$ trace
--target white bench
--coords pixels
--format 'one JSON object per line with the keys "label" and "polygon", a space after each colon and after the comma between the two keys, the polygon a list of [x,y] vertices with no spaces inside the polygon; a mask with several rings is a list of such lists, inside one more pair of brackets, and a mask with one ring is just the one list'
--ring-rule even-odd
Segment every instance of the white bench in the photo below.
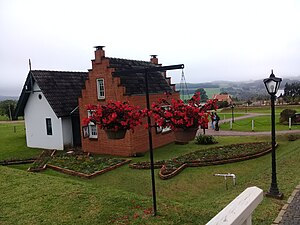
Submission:
{"label": "white bench", "polygon": [[262,201],[263,197],[263,190],[259,188],[254,186],[255,187],[250,187],[246,189],[229,204],[213,218],[205,225],[251,225],[252,223],[251,217],[254,210],[259,204]]}

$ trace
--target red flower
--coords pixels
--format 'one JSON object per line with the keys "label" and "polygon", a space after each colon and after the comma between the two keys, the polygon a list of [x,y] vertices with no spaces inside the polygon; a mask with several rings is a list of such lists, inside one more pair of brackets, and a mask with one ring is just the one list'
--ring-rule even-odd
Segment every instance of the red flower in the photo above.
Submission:
{"label": "red flower", "polygon": [[146,114],[147,110],[140,110],[139,107],[130,105],[129,102],[124,102],[116,101],[118,102],[108,101],[107,105],[88,105],[87,108],[93,114],[88,118],[84,118],[83,123],[85,126],[90,122],[94,122],[102,129],[112,129],[117,131],[123,129],[127,130],[129,129],[134,130],[135,126],[142,124],[142,119]]}
{"label": "red flower", "polygon": [[184,129],[191,127],[197,127],[208,123],[208,117],[209,113],[208,110],[216,109],[216,100],[209,100],[205,105],[201,106],[200,103],[200,93],[195,93],[193,97],[189,100],[186,105],[182,100],[178,100],[172,99],[171,104],[168,103],[166,99],[161,99],[156,103],[152,103],[152,116],[158,126],[167,127],[171,127],[171,129],[183,128]]}

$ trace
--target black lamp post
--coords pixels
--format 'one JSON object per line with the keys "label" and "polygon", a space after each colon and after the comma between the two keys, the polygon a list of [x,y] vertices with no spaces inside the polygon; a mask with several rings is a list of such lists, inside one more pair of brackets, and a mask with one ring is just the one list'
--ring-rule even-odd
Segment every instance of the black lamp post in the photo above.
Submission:
{"label": "black lamp post", "polygon": [[234,104],[231,104],[232,116],[232,123],[234,123]]}
{"label": "black lamp post", "polygon": [[275,138],[275,100],[276,96],[275,96],[279,88],[279,87],[282,80],[283,79],[275,77],[272,70],[269,78],[263,80],[264,83],[267,90],[271,97],[271,123],[272,149],[272,179],[271,186],[269,190],[266,194],[267,197],[271,197],[279,199],[283,199],[283,193],[279,192],[278,186],[277,186],[276,165],[276,156],[275,147],[276,143]]}

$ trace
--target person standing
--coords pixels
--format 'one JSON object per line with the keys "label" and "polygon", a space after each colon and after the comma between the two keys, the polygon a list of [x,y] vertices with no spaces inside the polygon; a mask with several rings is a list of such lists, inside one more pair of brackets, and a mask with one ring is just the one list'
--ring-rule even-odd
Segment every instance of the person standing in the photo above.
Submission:
{"label": "person standing", "polygon": [[218,131],[219,131],[219,122],[220,118],[217,114],[216,112],[215,114],[215,130]]}
{"label": "person standing", "polygon": [[212,112],[210,118],[211,116],[211,126],[214,131],[215,128],[214,123],[215,119],[215,115],[214,112]]}

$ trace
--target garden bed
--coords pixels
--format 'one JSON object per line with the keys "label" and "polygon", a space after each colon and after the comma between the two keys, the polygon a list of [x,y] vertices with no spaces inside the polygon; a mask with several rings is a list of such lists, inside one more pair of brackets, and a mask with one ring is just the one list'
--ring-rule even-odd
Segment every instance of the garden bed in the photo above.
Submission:
{"label": "garden bed", "polygon": [[[271,143],[267,142],[256,142],[254,143],[234,144],[226,146],[215,147],[204,150],[195,151],[172,159],[159,161],[155,162],[154,168],[160,168],[159,175],[161,179],[169,179],[177,175],[183,170],[188,167],[195,167],[224,164],[241,161],[259,157],[268,153],[271,151]],[[137,162],[139,163],[130,164],[130,168],[139,169],[150,169],[150,162]]]}
{"label": "garden bed", "polygon": [[111,158],[107,157],[95,156],[84,154],[70,154],[72,155],[65,154],[52,157],[48,162],[46,167],[63,173],[80,177],[85,178],[92,178],[96,176],[112,170],[117,168],[125,164],[130,162],[132,160],[117,158]]}

